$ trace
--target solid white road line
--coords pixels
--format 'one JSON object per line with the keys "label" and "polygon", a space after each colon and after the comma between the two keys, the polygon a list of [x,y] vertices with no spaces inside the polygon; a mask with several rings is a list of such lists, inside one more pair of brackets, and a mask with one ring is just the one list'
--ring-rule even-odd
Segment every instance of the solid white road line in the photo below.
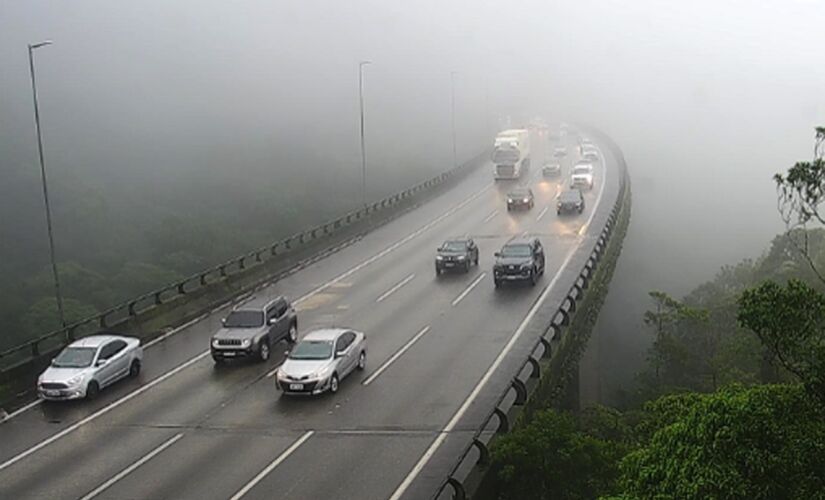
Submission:
{"label": "solid white road line", "polygon": [[[577,246],[571,249],[566,256],[561,266],[551,282],[543,291],[539,298],[530,310],[512,337],[465,401],[402,482],[388,500],[399,500],[404,494],[460,420],[514,345],[523,332],[529,322],[546,299],[558,279],[575,253]],[[586,225],[589,224],[599,205],[602,197],[605,180],[603,179],[601,189],[594,205],[592,214]],[[606,171],[602,177],[606,177]]]}
{"label": "solid white road line", "polygon": [[307,431],[296,441],[240,490],[236,494],[232,496],[230,500],[239,500],[279,465],[285,460],[307,440],[314,434],[314,431]]}
{"label": "solid white road line", "polygon": [[379,303],[381,302],[408,283],[415,277],[415,273],[412,273],[401,281],[385,292],[376,299],[376,302]]}
{"label": "solid white road line", "polygon": [[463,292],[452,301],[451,305],[455,306],[469,294],[483,279],[486,275],[486,272],[482,272]]}
{"label": "solid white road line", "polygon": [[4,418],[0,421],[0,423],[7,421],[41,404],[43,400],[38,399],[10,413]]}
{"label": "solid white road line", "polygon": [[420,331],[392,356],[386,361],[373,373],[363,382],[364,387],[368,385],[373,381],[401,356],[416,342],[430,330],[430,326],[426,326]]}
{"label": "solid white road line", "polygon": [[545,215],[549,208],[549,204],[548,206],[545,206],[545,207],[538,215],[536,219],[536,222],[540,221],[544,215]]}
{"label": "solid white road line", "polygon": [[521,323],[516,331],[480,380],[471,393],[423,455],[391,496],[389,500],[399,500],[438,449],[449,434],[456,426],[464,414],[518,340],[528,324],[553,288],[556,282],[574,254],[577,247],[573,247],[568,253],[562,265],[548,286],[547,286]]}
{"label": "solid white road line", "polygon": [[202,359],[211,353],[206,351],[190,359],[172,370],[144,385],[123,397],[107,405],[68,427],[0,464],[0,471],[1,471],[41,449],[53,443],[99,417],[109,412],[150,389]]}
{"label": "solid white road line", "polygon": [[280,363],[268,372],[265,376],[265,378],[270,378],[275,375],[282,364],[283,363]]}
{"label": "solid white road line", "polygon": [[486,223],[493,219],[499,212],[499,210],[495,210],[489,214],[483,221],[483,223]]}
{"label": "solid white road line", "polygon": [[125,469],[105,482],[89,493],[81,498],[80,500],[89,500],[95,497],[138,468],[169,447],[184,436],[184,433],[179,433],[159,446]]}
{"label": "solid white road line", "polygon": [[[210,354],[209,349],[189,360],[142,387],[105,407],[15,456],[0,465],[0,472],[18,461],[47,446],[89,422],[115,408],[121,404],[144,392],[158,383],[163,381]],[[303,302],[343,280],[398,248],[426,231],[453,214],[480,196],[492,187],[492,181],[478,191],[452,207],[441,215],[400,240],[352,268],[320,286],[294,301],[295,305]],[[4,422],[39,404],[39,402],[34,402],[7,416]],[[163,336],[165,338],[190,326],[198,320],[194,320],[176,328]]]}

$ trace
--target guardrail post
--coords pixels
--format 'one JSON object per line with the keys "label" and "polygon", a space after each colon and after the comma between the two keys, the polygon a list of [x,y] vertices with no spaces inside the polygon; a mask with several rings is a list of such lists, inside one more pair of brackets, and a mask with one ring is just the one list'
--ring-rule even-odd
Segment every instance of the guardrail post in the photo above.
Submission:
{"label": "guardrail post", "polygon": [[542,335],[539,339],[543,347],[543,351],[542,356],[544,358],[550,358],[552,355],[552,346],[550,340],[543,336]]}
{"label": "guardrail post", "polygon": [[[533,355],[529,356],[527,361],[531,365],[531,369],[530,378],[540,378],[541,371],[541,367],[539,362]],[[541,337],[542,339],[545,337]]]}
{"label": "guardrail post", "polygon": [[76,334],[75,336],[76,330],[76,326],[69,326],[67,330],[67,341],[70,343],[76,340]]}
{"label": "guardrail post", "polygon": [[488,448],[482,441],[477,438],[473,438],[473,444],[478,450],[480,455],[478,461],[477,459],[477,464],[482,466],[490,464],[490,453]]}
{"label": "guardrail post", "polygon": [[105,329],[108,327],[105,314],[101,314],[99,317],[99,325],[101,329]]}
{"label": "guardrail post", "polygon": [[39,357],[40,353],[39,349],[39,345],[38,341],[33,341],[31,344],[31,353],[33,358],[35,358]]}
{"label": "guardrail post", "polygon": [[128,314],[131,318],[137,315],[136,310],[136,301],[132,301],[128,303]]}
{"label": "guardrail post", "polygon": [[160,305],[163,303],[161,297],[162,291],[159,291],[154,293],[154,301],[155,305]]}
{"label": "guardrail post", "polygon": [[241,256],[237,261],[238,265],[240,270],[244,270],[246,268],[246,264],[245,259],[246,261],[246,256]]}
{"label": "guardrail post", "polygon": [[454,478],[455,477],[450,476],[447,481],[453,489],[453,500],[466,500],[466,492],[461,482]]}
{"label": "guardrail post", "polygon": [[207,284],[207,274],[209,273],[204,273],[199,276],[199,282],[201,286],[206,286]]}
{"label": "guardrail post", "polygon": [[497,433],[507,433],[509,430],[509,420],[506,413],[498,407],[494,407],[494,413],[499,420],[499,424],[497,428]]}
{"label": "guardrail post", "polygon": [[565,310],[561,309],[559,309],[559,313],[560,313],[562,317],[561,326],[565,326],[569,325],[570,321],[570,315]]}
{"label": "guardrail post", "polygon": [[255,261],[259,263],[262,262],[262,255],[260,251],[256,251],[258,252],[255,252]]}
{"label": "guardrail post", "polygon": [[572,297],[573,296],[569,294],[566,298],[569,303],[570,304],[568,313],[574,313],[576,310],[576,300]]}
{"label": "guardrail post", "polygon": [[518,377],[514,377],[511,383],[511,387],[512,386],[516,392],[516,398],[513,404],[517,406],[521,406],[525,404],[527,400],[528,395],[526,385]]}
{"label": "guardrail post", "polygon": [[278,249],[279,243],[274,243],[270,249],[270,253],[272,256],[276,256],[278,252]]}
{"label": "guardrail post", "polygon": [[177,291],[180,295],[184,295],[187,293],[185,289],[185,282],[182,282],[177,285]]}

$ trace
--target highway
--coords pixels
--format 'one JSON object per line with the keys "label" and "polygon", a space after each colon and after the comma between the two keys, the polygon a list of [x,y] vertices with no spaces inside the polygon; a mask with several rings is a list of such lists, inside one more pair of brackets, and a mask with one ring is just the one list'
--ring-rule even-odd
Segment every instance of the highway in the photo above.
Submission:
{"label": "highway", "polygon": [[[208,353],[210,335],[219,327],[225,308],[147,347],[142,375],[107,388],[96,401],[35,405],[0,425],[0,498],[7,499],[269,499],[429,499],[471,431],[477,429],[492,381],[506,362],[520,327],[542,293],[585,239],[602,230],[588,225],[594,213],[611,209],[618,181],[610,168],[616,163],[608,147],[600,147],[604,159],[596,168],[596,187],[585,195],[586,211],[578,216],[556,216],[555,197],[564,178],[544,181],[541,177],[542,140],[534,140],[533,168],[521,182],[532,186],[537,202],[531,211],[507,213],[504,195],[515,183],[492,182],[491,165],[483,166],[449,190],[370,233],[352,245],[266,288],[258,294],[288,296],[297,306],[301,334],[320,326],[347,326],[366,332],[369,345],[367,369],[344,380],[337,394],[311,398],[282,398],[271,377],[282,359],[285,346],[280,344],[267,364],[239,363],[217,368]],[[512,286],[495,290],[492,278],[493,255],[510,237],[527,233],[540,236],[547,255],[547,270],[537,286]],[[449,236],[471,235],[481,248],[480,265],[466,274],[434,275],[434,250]],[[565,176],[575,155],[573,142],[563,163]]]}

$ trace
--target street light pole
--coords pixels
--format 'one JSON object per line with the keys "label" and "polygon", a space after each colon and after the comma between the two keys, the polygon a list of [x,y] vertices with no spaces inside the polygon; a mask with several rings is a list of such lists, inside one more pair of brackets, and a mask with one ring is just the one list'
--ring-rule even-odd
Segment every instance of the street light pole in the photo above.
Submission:
{"label": "street light pole", "polygon": [[360,140],[362,171],[362,184],[361,188],[362,194],[362,203],[365,207],[367,204],[366,185],[366,163],[365,140],[365,119],[364,106],[363,83],[364,77],[363,70],[365,66],[371,64],[371,61],[361,61],[359,64],[359,97],[360,119]]}
{"label": "street light pole", "polygon": [[50,258],[53,276],[56,300],[60,322],[64,328],[67,326],[64,311],[58,271],[56,262],[51,213],[48,192],[42,139],[34,63],[33,53],[35,49],[45,46],[50,45],[52,41],[45,41],[28,45],[28,49],[34,109],[34,116],[35,122],[43,192],[50,254]]}
{"label": "street light pole", "polygon": [[456,134],[455,115],[455,78],[456,72],[452,71],[450,74],[451,84],[451,120],[452,142],[453,167],[457,166]]}

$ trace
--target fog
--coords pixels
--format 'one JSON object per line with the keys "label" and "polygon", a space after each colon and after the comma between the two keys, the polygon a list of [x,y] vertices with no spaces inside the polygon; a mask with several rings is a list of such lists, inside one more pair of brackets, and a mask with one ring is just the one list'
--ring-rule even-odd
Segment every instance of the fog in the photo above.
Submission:
{"label": "fog", "polygon": [[[814,125],[825,123],[824,4],[816,1],[600,1],[514,2],[261,1],[231,2],[180,0],[175,2],[38,1],[0,2],[0,176],[21,175],[28,181],[3,194],[14,200],[19,218],[3,214],[2,269],[11,269],[22,253],[45,265],[46,250],[37,176],[26,43],[52,38],[56,44],[38,50],[36,57],[49,174],[67,190],[54,192],[58,242],[74,237],[128,238],[136,248],[152,218],[170,215],[221,219],[224,226],[238,225],[254,216],[264,220],[296,215],[282,208],[318,199],[318,218],[359,203],[358,61],[373,61],[365,70],[369,193],[372,199],[451,166],[450,75],[454,70],[459,161],[471,158],[489,143],[501,117],[541,114],[549,119],[586,123],[606,131],[622,148],[632,173],[633,221],[600,324],[599,338],[613,355],[602,360],[605,371],[628,381],[647,341],[640,323],[648,289],[663,289],[677,296],[712,277],[720,265],[759,254],[782,227],[775,210],[772,174],[809,155]],[[86,212],[69,208],[71,197],[96,197],[109,214],[94,233],[76,221]],[[92,245],[63,245],[63,254],[80,261]],[[142,199],[143,214],[134,214],[124,199]],[[255,241],[274,236],[275,229],[255,234]],[[275,197],[277,209],[259,207]]]}

